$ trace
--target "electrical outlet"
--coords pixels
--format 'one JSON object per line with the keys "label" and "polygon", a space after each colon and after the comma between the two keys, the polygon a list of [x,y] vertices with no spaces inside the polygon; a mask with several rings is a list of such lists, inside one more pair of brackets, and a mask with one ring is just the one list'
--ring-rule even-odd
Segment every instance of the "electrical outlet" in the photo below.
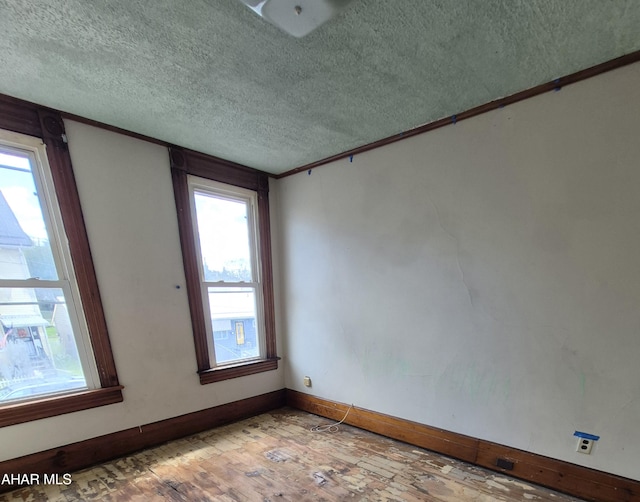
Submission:
{"label": "electrical outlet", "polygon": [[312,386],[311,379],[310,377],[306,376],[305,376],[303,380],[304,386],[309,387],[311,387]]}
{"label": "electrical outlet", "polygon": [[594,440],[585,438],[583,437],[578,437],[578,441],[576,449],[576,451],[585,454],[590,454],[593,446]]}

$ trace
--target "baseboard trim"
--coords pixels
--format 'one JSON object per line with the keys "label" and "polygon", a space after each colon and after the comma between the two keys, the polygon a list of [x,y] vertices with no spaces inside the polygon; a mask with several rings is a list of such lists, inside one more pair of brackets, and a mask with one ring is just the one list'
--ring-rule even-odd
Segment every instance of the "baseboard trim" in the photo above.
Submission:
{"label": "baseboard trim", "polygon": [[[0,462],[0,473],[21,474],[39,474],[41,478],[45,474],[61,474],[73,472],[103,462],[209,429],[283,407],[285,403],[285,389],[272,392],[195,412],[94,438],[6,461]],[[0,484],[0,494],[17,488],[19,484]]]}
{"label": "baseboard trim", "polygon": [[[346,419],[345,423],[442,454],[537,484],[590,501],[603,502],[623,502],[640,501],[640,482],[622,477],[482,440],[353,406]],[[350,405],[324,399],[287,389],[286,400],[288,406],[338,421],[342,419]],[[498,458],[514,464],[512,469],[502,469],[497,464]]]}

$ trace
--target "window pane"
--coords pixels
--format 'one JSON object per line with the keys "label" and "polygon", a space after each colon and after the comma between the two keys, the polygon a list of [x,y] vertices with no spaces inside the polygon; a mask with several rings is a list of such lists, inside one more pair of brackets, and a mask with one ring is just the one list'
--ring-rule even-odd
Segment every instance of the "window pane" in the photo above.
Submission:
{"label": "window pane", "polygon": [[30,164],[29,158],[0,152],[0,279],[26,279],[34,276],[44,280],[54,280],[58,279],[40,202]]}
{"label": "window pane", "polygon": [[63,291],[57,288],[0,288],[0,402],[47,394],[62,392],[87,387],[83,373]]}
{"label": "window pane", "polygon": [[217,288],[209,287],[208,292],[212,326],[214,347],[217,364],[226,363],[246,359],[259,357],[260,353],[258,338],[258,331],[256,327],[256,313],[255,292],[253,288]]}
{"label": "window pane", "polygon": [[251,258],[249,238],[249,229],[247,215],[247,204],[242,201],[224,199],[208,193],[195,191],[194,195],[197,218],[198,233],[203,264],[204,276],[204,281],[252,282]]}

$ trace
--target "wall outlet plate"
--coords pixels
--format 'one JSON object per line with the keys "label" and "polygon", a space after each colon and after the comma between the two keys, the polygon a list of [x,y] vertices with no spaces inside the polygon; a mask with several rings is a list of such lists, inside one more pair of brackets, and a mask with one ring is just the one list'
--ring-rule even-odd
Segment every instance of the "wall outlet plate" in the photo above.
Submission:
{"label": "wall outlet plate", "polygon": [[581,437],[578,437],[578,441],[576,449],[576,451],[585,454],[590,454],[593,446],[594,440]]}
{"label": "wall outlet plate", "polygon": [[304,386],[309,387],[311,387],[311,378],[307,376],[305,376],[303,380]]}

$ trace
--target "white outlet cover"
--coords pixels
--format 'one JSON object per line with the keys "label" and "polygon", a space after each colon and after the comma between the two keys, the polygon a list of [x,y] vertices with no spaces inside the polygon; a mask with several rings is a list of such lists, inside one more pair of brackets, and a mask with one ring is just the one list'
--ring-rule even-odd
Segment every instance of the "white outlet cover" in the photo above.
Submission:
{"label": "white outlet cover", "polygon": [[585,454],[590,454],[593,446],[594,441],[595,440],[578,437],[578,441],[576,449],[576,451]]}

